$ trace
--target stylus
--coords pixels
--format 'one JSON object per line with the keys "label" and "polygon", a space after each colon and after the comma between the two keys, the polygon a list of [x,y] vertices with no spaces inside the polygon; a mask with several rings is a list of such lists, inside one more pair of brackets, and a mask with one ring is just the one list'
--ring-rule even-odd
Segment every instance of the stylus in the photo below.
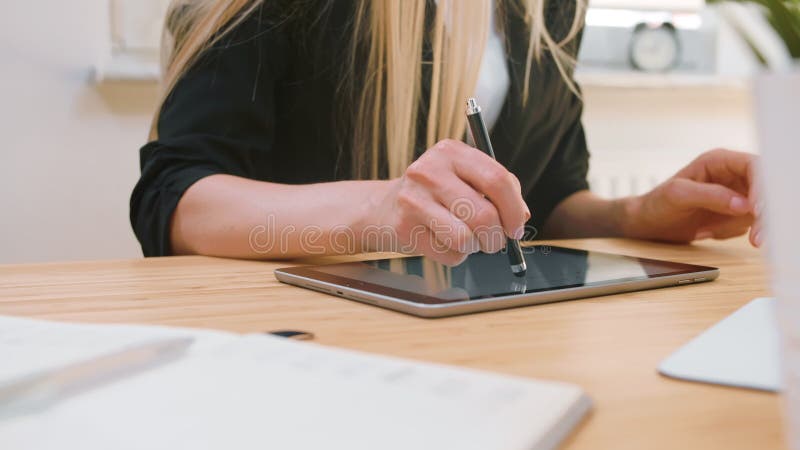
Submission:
{"label": "stylus", "polygon": [[[467,120],[476,148],[496,159],[487,129],[481,114],[481,109],[474,98],[467,99],[467,108],[466,110]],[[519,241],[511,238],[507,238],[507,245],[506,249],[508,256],[512,272],[517,276],[521,277],[525,275],[527,268],[526,264]]]}

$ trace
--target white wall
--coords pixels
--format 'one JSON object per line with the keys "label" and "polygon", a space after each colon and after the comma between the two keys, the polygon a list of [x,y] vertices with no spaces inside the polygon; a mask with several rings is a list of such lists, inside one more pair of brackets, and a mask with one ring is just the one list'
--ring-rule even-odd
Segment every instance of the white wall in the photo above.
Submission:
{"label": "white wall", "polygon": [[639,89],[584,86],[585,106],[584,121],[592,155],[589,176],[592,189],[608,198],[643,193],[670,176],[702,152],[716,148],[724,148],[753,152],[755,148],[755,132],[752,125],[750,91],[745,87],[702,87]]}
{"label": "white wall", "polygon": [[141,255],[128,223],[128,196],[138,174],[138,147],[145,141],[151,107],[154,102],[154,86],[135,86],[107,91],[98,90],[89,83],[90,68],[108,49],[108,12],[105,0],[0,1],[0,120],[2,144],[0,162],[0,263],[132,257]]}
{"label": "white wall", "polygon": [[[0,133],[2,145],[0,160],[0,263],[137,257],[141,255],[128,221],[128,198],[138,175],[138,149],[146,139],[151,110],[155,102],[155,86],[150,84],[96,88],[89,81],[90,67],[108,52],[108,12],[105,0],[45,0],[34,2],[0,2]],[[592,176],[595,180],[624,179],[629,173],[662,178],[706,148],[721,146],[749,149],[753,142],[747,95],[743,92],[708,89],[675,89],[637,90],[586,87],[586,122],[592,152]]]}
{"label": "white wall", "polygon": [[[751,113],[751,93],[747,77],[759,68],[751,51],[735,32],[710,9],[701,14],[706,28],[717,30],[716,75],[683,75],[679,73],[642,80],[641,74],[623,73],[607,77],[584,77],[585,123],[592,153],[590,180],[593,190],[603,195],[612,197],[641,193],[667,178],[703,151],[720,147],[753,152],[757,149]],[[650,0],[608,0],[612,2],[658,3]],[[647,85],[653,88],[631,88],[630,85]],[[593,1],[595,5],[603,2]]]}

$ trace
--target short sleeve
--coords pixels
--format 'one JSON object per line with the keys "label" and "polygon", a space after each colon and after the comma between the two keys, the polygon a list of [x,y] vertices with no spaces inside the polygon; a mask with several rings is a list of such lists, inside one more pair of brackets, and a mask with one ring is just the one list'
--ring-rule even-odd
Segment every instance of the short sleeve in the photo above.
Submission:
{"label": "short sleeve", "polygon": [[[552,61],[549,66],[548,79],[553,83],[547,87],[552,98],[551,123],[555,124],[549,137],[555,146],[554,150],[541,175],[528,192],[525,199],[532,213],[531,223],[540,231],[555,208],[565,199],[576,192],[589,189],[587,178],[590,156],[582,121],[583,109],[583,100],[572,69],[567,71],[572,87],[564,79],[562,74],[556,68]],[[576,12],[575,3],[571,2],[572,8],[558,8],[556,2],[549,5],[548,15],[557,32],[555,36],[557,40],[563,39],[572,26]],[[564,47],[567,52],[577,58],[583,35],[582,31]]]}
{"label": "short sleeve", "polygon": [[589,153],[581,118],[582,114],[582,102],[578,97],[573,95],[570,106],[563,116],[565,127],[564,131],[557,136],[557,143],[554,153],[544,169],[541,176],[534,185],[525,199],[532,213],[532,223],[537,229],[541,230],[555,208],[565,199],[576,192],[589,189],[587,178],[589,167]]}
{"label": "short sleeve", "polygon": [[286,67],[286,40],[279,28],[270,23],[259,9],[202,55],[176,85],[163,104],[157,126],[158,138],[140,149],[141,176],[130,198],[130,219],[145,256],[171,255],[170,230],[173,213],[185,191],[198,180],[213,174],[228,174],[252,178],[263,178],[263,173],[268,167],[275,136],[275,87]]}

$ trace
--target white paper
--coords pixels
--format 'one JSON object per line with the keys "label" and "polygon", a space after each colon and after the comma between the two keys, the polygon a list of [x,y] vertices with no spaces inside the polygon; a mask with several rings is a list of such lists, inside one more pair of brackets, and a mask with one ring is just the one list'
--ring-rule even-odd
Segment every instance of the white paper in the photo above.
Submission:
{"label": "white paper", "polygon": [[[554,448],[588,410],[589,401],[576,386],[530,380],[345,351],[268,336],[213,335],[207,335],[201,352],[195,349],[179,361],[122,380],[61,402],[43,414],[0,420],[0,448],[51,449],[77,448],[82,450],[105,449],[300,449],[323,448],[361,449],[525,449]],[[69,342],[79,342],[80,327],[75,327]],[[176,331],[157,328],[155,334]],[[135,332],[118,339],[134,339]],[[114,327],[105,327],[107,333],[115,333]],[[1,353],[7,344],[0,344]]]}
{"label": "white paper", "polygon": [[662,362],[658,370],[665,375],[686,380],[772,391],[777,391],[780,386],[779,339],[775,314],[775,300],[770,298],[759,298],[750,302],[688,343]]}

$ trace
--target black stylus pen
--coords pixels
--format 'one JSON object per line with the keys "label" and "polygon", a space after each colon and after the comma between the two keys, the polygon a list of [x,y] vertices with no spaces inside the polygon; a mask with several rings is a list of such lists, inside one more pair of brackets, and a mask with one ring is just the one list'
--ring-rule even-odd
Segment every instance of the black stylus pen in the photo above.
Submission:
{"label": "black stylus pen", "polygon": [[[489,134],[481,114],[481,109],[474,97],[467,100],[466,116],[469,126],[476,148],[496,159],[490,139]],[[521,277],[525,275],[527,268],[526,264],[519,241],[511,238],[507,238],[507,245],[506,249],[508,256],[512,272],[517,276]]]}

